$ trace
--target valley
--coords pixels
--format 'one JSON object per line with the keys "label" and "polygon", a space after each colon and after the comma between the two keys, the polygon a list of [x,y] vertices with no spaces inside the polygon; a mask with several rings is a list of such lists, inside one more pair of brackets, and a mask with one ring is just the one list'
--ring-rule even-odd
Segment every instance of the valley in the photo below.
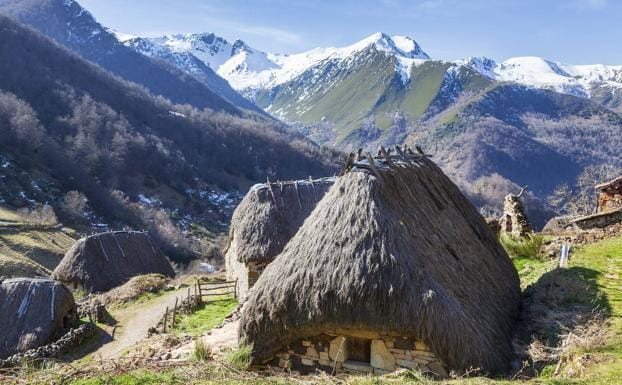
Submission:
{"label": "valley", "polygon": [[[579,65],[532,55],[525,45],[497,51],[502,60],[480,55],[449,59],[450,41],[445,48],[405,35],[430,23],[413,12],[430,15],[446,2],[417,3],[360,27],[369,14],[401,2],[390,0],[344,13],[343,4],[284,2],[189,4],[146,2],[94,4],[88,0],[0,0],[0,251],[0,383],[13,384],[434,384],[616,384],[622,375],[622,280],[622,65],[587,64],[591,47],[582,47],[586,60]],[[315,48],[299,34],[285,10],[291,7],[319,25],[313,27]],[[485,38],[497,42],[515,32],[508,28]],[[319,28],[337,22],[343,37]],[[408,18],[412,27],[396,32]],[[150,19],[164,21],[147,30]],[[475,40],[467,48],[482,51]]]}

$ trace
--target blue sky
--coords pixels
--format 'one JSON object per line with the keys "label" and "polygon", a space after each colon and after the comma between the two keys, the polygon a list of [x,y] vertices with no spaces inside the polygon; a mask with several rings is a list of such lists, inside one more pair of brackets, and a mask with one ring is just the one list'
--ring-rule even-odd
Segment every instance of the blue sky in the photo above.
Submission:
{"label": "blue sky", "polygon": [[127,33],[144,36],[154,36],[177,32],[213,32],[228,39],[240,38],[255,48],[270,52],[295,53],[319,46],[339,46],[351,44],[375,32],[407,35],[416,39],[431,57],[441,59],[456,59],[471,56],[486,56],[500,60],[515,56],[539,56],[574,64],[622,64],[622,1],[615,0],[335,0],[106,0],[77,0],[91,11],[102,24]]}

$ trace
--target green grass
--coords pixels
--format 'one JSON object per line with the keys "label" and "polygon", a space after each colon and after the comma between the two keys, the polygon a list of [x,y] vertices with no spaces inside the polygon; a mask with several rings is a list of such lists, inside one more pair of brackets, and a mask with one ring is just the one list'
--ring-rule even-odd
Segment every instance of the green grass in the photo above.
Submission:
{"label": "green grass", "polygon": [[544,237],[540,235],[533,235],[522,238],[516,238],[506,234],[501,234],[499,240],[511,257],[515,258],[532,259],[536,259],[540,257],[543,244],[544,244]]}
{"label": "green grass", "polygon": [[208,331],[222,323],[227,315],[228,315],[237,307],[238,303],[236,299],[222,299],[202,305],[195,313],[188,315],[180,316],[173,331],[177,333],[186,333],[195,336],[202,334]]}
{"label": "green grass", "polygon": [[229,350],[225,354],[225,361],[234,368],[238,370],[247,370],[250,366],[252,362],[252,356],[253,346],[242,342],[238,348]]}
{"label": "green grass", "polygon": [[184,384],[188,382],[169,371],[158,371],[139,370],[120,375],[105,375],[95,378],[83,380],[78,380],[71,383],[73,385],[141,385],[164,384],[174,385],[175,384]]}
{"label": "green grass", "polygon": [[210,359],[212,355],[211,352],[209,345],[206,344],[201,337],[200,337],[195,340],[193,355],[194,359],[198,361],[206,361]]}

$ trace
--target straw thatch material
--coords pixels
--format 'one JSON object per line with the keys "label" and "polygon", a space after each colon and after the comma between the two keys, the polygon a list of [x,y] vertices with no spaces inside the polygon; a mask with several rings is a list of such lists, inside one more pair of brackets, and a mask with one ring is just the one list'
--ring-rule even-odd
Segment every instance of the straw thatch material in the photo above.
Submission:
{"label": "straw thatch material", "polygon": [[328,329],[369,330],[415,337],[425,340],[436,355],[451,369],[479,368],[489,372],[505,372],[510,366],[512,327],[519,308],[520,292],[518,275],[509,258],[478,212],[436,165],[424,156],[402,158],[392,157],[390,163],[377,159],[371,164],[355,164],[352,171],[339,178],[284,249],[266,269],[251,292],[240,322],[239,337],[253,344],[255,362],[265,361],[297,339],[316,336]]}
{"label": "straw thatch material", "polygon": [[134,276],[156,273],[171,277],[175,274],[173,268],[168,260],[145,232],[120,231],[96,234],[81,239],[75,243],[65,256],[53,273],[51,278],[94,292],[105,291],[121,285]]}
{"label": "straw thatch material", "polygon": [[269,262],[280,253],[285,245],[298,230],[304,221],[329,189],[333,185],[335,178],[324,178],[315,180],[305,180],[260,184],[253,186],[234,212],[232,218],[229,236],[231,245],[235,244],[236,252],[233,256],[240,262]]}
{"label": "straw thatch material", "polygon": [[58,338],[74,324],[77,319],[76,306],[72,294],[63,284],[47,279],[29,279],[21,278],[2,281],[0,288],[0,360],[17,353],[41,346]]}
{"label": "straw thatch material", "polygon": [[315,180],[305,180],[260,184],[253,186],[234,212],[229,233],[230,243],[225,255],[225,260],[227,272],[227,279],[237,281],[237,294],[239,299],[244,299],[264,267],[276,257],[306,219],[334,182],[335,178],[324,178]]}

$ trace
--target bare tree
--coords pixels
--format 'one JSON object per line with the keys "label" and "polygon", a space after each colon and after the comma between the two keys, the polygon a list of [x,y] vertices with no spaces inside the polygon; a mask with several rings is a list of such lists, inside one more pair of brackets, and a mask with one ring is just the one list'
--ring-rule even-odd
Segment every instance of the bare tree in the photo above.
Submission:
{"label": "bare tree", "polygon": [[25,207],[18,210],[18,214],[20,214],[26,223],[37,226],[43,227],[56,225],[58,222],[56,215],[53,209],[50,205],[39,203],[32,209]]}
{"label": "bare tree", "polygon": [[66,193],[63,199],[62,208],[68,213],[75,216],[83,216],[87,205],[88,201],[85,195],[78,191],[73,190]]}
{"label": "bare tree", "polygon": [[577,179],[575,185],[571,188],[565,184],[557,186],[547,199],[549,206],[559,213],[565,215],[577,216],[588,215],[594,213],[597,207],[597,195],[594,186],[620,175],[622,172],[622,168],[609,164],[604,164],[600,165],[594,165],[586,167]]}

